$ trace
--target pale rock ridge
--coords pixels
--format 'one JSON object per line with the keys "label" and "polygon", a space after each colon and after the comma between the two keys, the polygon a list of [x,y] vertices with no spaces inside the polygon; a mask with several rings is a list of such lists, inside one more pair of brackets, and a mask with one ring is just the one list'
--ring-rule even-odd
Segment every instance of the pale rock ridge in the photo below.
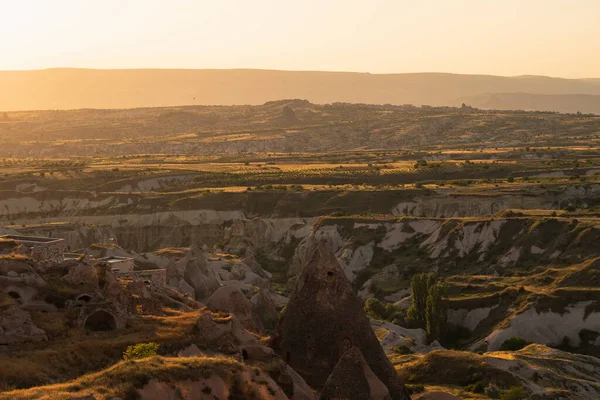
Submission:
{"label": "pale rock ridge", "polygon": [[470,310],[464,309],[448,309],[448,322],[458,326],[466,327],[469,331],[473,332],[482,321],[486,319],[489,315],[491,311],[498,307],[497,305],[490,307],[478,308]]}
{"label": "pale rock ridge", "polygon": [[595,331],[600,331],[600,312],[591,312],[586,318],[586,308],[592,302],[580,302],[564,308],[566,312],[562,314],[550,311],[537,312],[534,306],[525,311],[510,318],[510,325],[505,328],[496,330],[483,340],[488,344],[488,350],[493,351],[498,350],[504,341],[514,336],[519,336],[531,342],[549,345],[557,345],[562,343],[564,337],[568,337],[570,346],[580,346],[579,332],[583,329]]}

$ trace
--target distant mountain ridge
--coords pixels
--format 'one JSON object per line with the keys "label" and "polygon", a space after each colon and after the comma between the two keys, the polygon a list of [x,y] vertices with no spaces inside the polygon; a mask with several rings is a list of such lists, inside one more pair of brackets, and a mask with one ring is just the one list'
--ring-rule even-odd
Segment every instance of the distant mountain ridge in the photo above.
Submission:
{"label": "distant mountain ridge", "polygon": [[484,94],[463,99],[465,103],[477,108],[488,109],[509,110],[525,110],[529,111],[533,110],[556,111],[566,113],[587,113],[600,114],[600,95],[576,94],[562,94],[554,95],[523,93],[493,93],[491,94]]}
{"label": "distant mountain ridge", "polygon": [[[488,94],[524,93],[534,95],[600,95],[600,79],[568,79],[533,76],[508,77],[485,75],[465,75],[438,73],[376,74],[345,72],[284,71],[270,70],[191,70],[159,69],[104,70],[84,69],[47,69],[28,71],[0,71],[0,110],[104,108],[129,108],[201,104],[214,105],[259,104],[282,98],[303,98],[315,103],[349,102],[353,103],[435,105],[458,106],[466,99]],[[508,108],[516,109],[522,100],[512,103],[504,96]],[[534,102],[531,109],[543,109],[543,103]],[[571,110],[571,106],[556,111]]]}

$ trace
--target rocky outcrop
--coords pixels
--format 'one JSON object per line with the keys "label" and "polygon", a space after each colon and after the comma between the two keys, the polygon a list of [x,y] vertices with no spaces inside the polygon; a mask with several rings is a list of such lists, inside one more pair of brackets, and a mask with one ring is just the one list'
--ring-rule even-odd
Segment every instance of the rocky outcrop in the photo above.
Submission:
{"label": "rocky outcrop", "polygon": [[67,274],[63,278],[65,281],[73,285],[82,285],[94,287],[98,287],[98,276],[96,268],[92,265],[86,264],[88,263],[79,262],[74,265],[70,267]]}
{"label": "rocky outcrop", "polygon": [[273,294],[267,290],[261,290],[253,296],[250,301],[253,313],[259,320],[265,329],[270,330],[276,326],[279,316],[278,307],[273,297]]}
{"label": "rocky outcrop", "polygon": [[581,344],[580,331],[585,330],[600,332],[600,312],[594,312],[593,301],[584,301],[566,307],[560,312],[549,310],[536,310],[536,307],[532,307],[510,318],[508,326],[494,331],[483,340],[488,346],[488,350],[494,351],[499,349],[504,341],[515,336],[522,337],[527,340],[536,343],[550,345],[560,345],[567,337],[569,345],[577,347]]}
{"label": "rocky outcrop", "polygon": [[405,399],[409,398],[401,379],[387,358],[374,333],[360,303],[339,264],[325,241],[318,241],[307,265],[303,269],[298,278],[285,312],[279,321],[271,340],[271,345],[277,353],[311,385],[318,388],[322,388],[343,354],[352,347],[357,347],[365,357],[367,363],[374,373],[388,387],[392,399]]}
{"label": "rocky outcrop", "polygon": [[574,399],[600,399],[600,360],[595,357],[561,351],[537,344],[533,344],[515,352],[492,352],[484,354],[486,363],[500,370],[508,372],[521,381],[523,385],[531,394],[531,398]]}
{"label": "rocky outcrop", "polygon": [[414,353],[426,354],[434,350],[442,349],[437,340],[428,345],[427,335],[426,331],[422,329],[410,329],[395,325],[389,322],[371,319],[371,324],[376,333],[382,347],[387,354],[393,353],[398,347],[405,347]]}
{"label": "rocky outcrop", "polygon": [[233,340],[236,350],[240,345],[258,344],[257,338],[244,329],[241,323],[235,316],[229,315],[225,315],[213,314],[209,312],[204,312],[198,319],[195,324],[200,336],[209,343],[214,343],[222,340],[226,338]]}
{"label": "rocky outcrop", "polygon": [[253,314],[250,302],[240,290],[231,286],[223,286],[215,291],[208,300],[206,304],[212,311],[223,311],[235,315],[245,329],[256,332],[262,332],[262,326],[257,318]]}
{"label": "rocky outcrop", "polygon": [[11,345],[28,342],[38,342],[47,340],[46,332],[35,325],[32,321],[30,315],[27,311],[23,310],[17,305],[11,305],[7,307],[0,308],[0,345]]}
{"label": "rocky outcrop", "polygon": [[296,248],[288,271],[288,276],[294,276],[299,274],[303,268],[307,266],[320,240],[325,240],[328,244],[329,248],[335,253],[345,244],[339,232],[337,226],[322,226],[313,233],[303,239]]}
{"label": "rocky outcrop", "polygon": [[332,373],[328,378],[320,395],[320,400],[331,400],[343,398],[350,398],[358,400],[392,400],[389,391],[385,385],[378,379],[369,366],[358,348],[354,347],[344,353],[335,367]]}
{"label": "rocky outcrop", "polygon": [[213,271],[207,267],[207,263],[205,255],[198,246],[194,245],[187,250],[160,253],[167,261],[167,284],[171,287],[175,288],[185,293],[189,292],[191,287],[193,290],[194,298],[199,301],[204,301],[209,297],[221,286],[218,281]]}
{"label": "rocky outcrop", "polygon": [[[0,395],[2,399],[20,400],[44,398],[79,400],[91,400],[95,399],[116,400],[134,398],[144,400],[187,400],[244,399],[267,400],[288,400],[289,398],[267,373],[260,369],[225,357],[221,354],[208,357],[152,357],[139,360],[121,362],[85,377],[55,385],[41,386],[36,388],[4,392]],[[311,399],[295,398],[292,400],[313,400]]]}

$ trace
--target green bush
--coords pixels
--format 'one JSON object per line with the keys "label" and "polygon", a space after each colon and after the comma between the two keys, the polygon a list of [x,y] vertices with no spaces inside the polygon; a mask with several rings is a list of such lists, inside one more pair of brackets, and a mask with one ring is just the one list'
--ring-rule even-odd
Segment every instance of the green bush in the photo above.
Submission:
{"label": "green bush", "polygon": [[152,342],[148,343],[142,343],[131,346],[127,348],[123,355],[123,360],[131,360],[148,358],[156,355],[159,348],[159,344]]}
{"label": "green bush", "polygon": [[501,351],[517,351],[525,347],[530,344],[532,343],[528,341],[521,337],[516,337],[516,336],[508,339],[503,342],[500,348]]}
{"label": "green bush", "polygon": [[481,381],[476,382],[476,383],[468,385],[465,389],[470,392],[475,393],[481,394],[484,393],[485,389],[485,384]]}
{"label": "green bush", "polygon": [[516,386],[510,388],[507,393],[503,394],[500,399],[503,400],[518,400],[527,399],[529,395],[527,391],[521,386]]}
{"label": "green bush", "polygon": [[397,306],[393,304],[380,301],[375,298],[370,298],[365,302],[364,311],[368,317],[379,320],[388,321],[394,323],[403,318],[403,314],[401,309]]}
{"label": "green bush", "polygon": [[412,354],[414,353],[408,346],[404,345],[400,345],[396,347],[393,350],[394,353],[402,355]]}

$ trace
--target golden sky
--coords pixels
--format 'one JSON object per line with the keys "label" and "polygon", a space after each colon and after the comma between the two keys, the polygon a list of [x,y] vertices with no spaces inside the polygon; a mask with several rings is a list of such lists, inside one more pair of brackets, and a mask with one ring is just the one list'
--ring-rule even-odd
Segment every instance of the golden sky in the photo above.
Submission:
{"label": "golden sky", "polygon": [[378,73],[422,72],[443,72],[512,75],[531,74],[577,78],[600,77],[600,0],[272,0],[0,0],[0,69],[8,70],[59,67],[114,68],[257,68],[272,69],[354,71]]}

